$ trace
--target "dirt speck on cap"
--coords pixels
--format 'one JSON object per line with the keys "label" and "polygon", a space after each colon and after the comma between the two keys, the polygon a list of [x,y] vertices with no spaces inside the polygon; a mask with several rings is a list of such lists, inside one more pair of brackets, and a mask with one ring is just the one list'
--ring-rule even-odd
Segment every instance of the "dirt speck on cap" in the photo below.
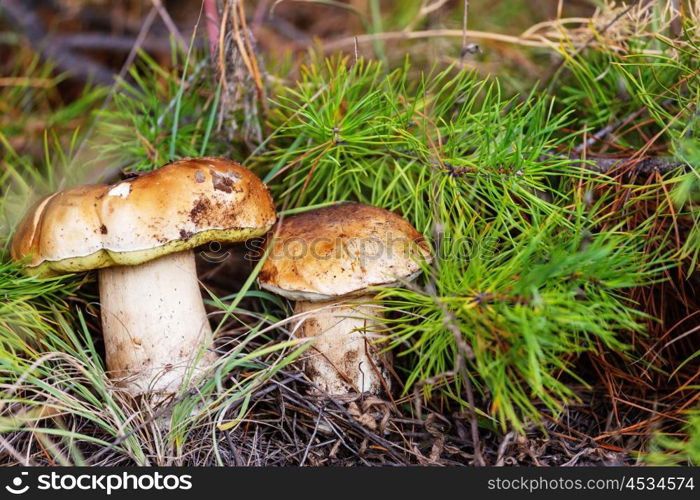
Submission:
{"label": "dirt speck on cap", "polygon": [[194,202],[193,207],[190,211],[189,216],[192,221],[196,223],[200,223],[206,216],[207,212],[211,206],[211,202],[207,198],[203,197],[200,197]]}
{"label": "dirt speck on cap", "polygon": [[107,227],[103,224],[100,226],[100,230],[101,234],[107,234],[108,232],[108,231]]}
{"label": "dirt speck on cap", "polygon": [[197,169],[195,173],[195,180],[197,183],[201,183],[205,182],[205,177],[201,170]]}
{"label": "dirt speck on cap", "polygon": [[233,192],[235,180],[231,177],[217,172],[213,170],[209,170],[212,178],[212,182],[214,189],[228,193]]}

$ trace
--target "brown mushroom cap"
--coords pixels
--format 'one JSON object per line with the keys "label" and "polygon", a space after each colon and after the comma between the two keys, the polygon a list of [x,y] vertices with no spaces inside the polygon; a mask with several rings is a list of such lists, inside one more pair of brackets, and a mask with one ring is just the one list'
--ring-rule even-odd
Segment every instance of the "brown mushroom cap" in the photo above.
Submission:
{"label": "brown mushroom cap", "polygon": [[359,294],[369,287],[379,285],[390,285],[415,278],[421,271],[420,262],[424,259],[430,260],[428,247],[422,235],[409,223],[401,217],[384,209],[357,203],[348,203],[314,210],[284,218],[276,232],[271,232],[267,244],[273,244],[257,279],[262,287],[294,300],[320,301],[347,295]]}
{"label": "brown mushroom cap", "polygon": [[121,265],[136,265],[170,253],[187,250],[211,241],[235,242],[262,235],[270,229],[276,220],[274,205],[266,185],[248,169],[227,159],[209,157],[177,161],[140,176],[111,185],[93,185],[79,187],[56,193],[41,200],[31,208],[20,223],[12,242],[11,257],[16,260],[27,258],[27,271],[31,274],[51,275]]}

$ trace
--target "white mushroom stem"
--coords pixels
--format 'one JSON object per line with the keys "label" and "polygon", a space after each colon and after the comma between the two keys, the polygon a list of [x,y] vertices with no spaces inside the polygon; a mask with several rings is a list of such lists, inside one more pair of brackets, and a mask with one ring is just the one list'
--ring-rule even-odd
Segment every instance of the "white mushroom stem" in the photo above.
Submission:
{"label": "white mushroom stem", "polygon": [[294,312],[299,315],[299,325],[295,335],[299,338],[314,337],[314,342],[303,355],[302,362],[304,371],[311,381],[321,390],[331,395],[339,396],[354,392],[367,392],[376,394],[389,389],[390,379],[385,368],[387,355],[379,352],[386,345],[375,342],[382,337],[381,314],[376,306],[371,305],[372,297],[366,296],[355,299],[351,302],[338,300],[322,302],[298,301]]}
{"label": "white mushroom stem", "polygon": [[194,382],[202,370],[211,365],[217,357],[207,349],[212,341],[212,333],[204,307],[197,278],[193,251],[185,251],[164,256],[141,265],[109,267],[99,270],[99,282],[102,322],[106,352],[106,359],[110,377],[126,391],[135,395],[147,393],[175,393],[187,377]]}

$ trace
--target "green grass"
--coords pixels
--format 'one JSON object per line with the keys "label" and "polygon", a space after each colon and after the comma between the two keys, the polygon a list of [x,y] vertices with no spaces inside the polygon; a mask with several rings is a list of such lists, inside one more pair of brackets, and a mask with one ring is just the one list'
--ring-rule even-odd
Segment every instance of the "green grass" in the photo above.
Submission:
{"label": "green grass", "polygon": [[[201,428],[209,429],[215,462],[221,464],[217,434],[238,426],[251,394],[295,358],[298,352],[293,341],[273,342],[262,324],[250,325],[243,337],[218,345],[222,355],[201,383],[154,408],[117,391],[106,375],[100,351],[83,313],[77,309],[69,310],[63,296],[74,293],[78,283],[72,278],[36,279],[22,276],[15,265],[5,264],[0,269],[0,293],[4,298],[0,308],[0,383],[3,392],[0,402],[0,432],[7,451],[20,463],[26,462],[6,440],[21,433],[29,433],[40,442],[45,455],[38,457],[40,462],[81,465],[109,464],[168,465],[182,464],[188,452],[188,436],[196,432],[201,440]],[[232,309],[224,312],[245,316],[247,311]],[[229,302],[216,301],[223,306]]]}
{"label": "green grass", "polygon": [[[132,400],[117,391],[106,376],[91,334],[84,323],[74,329],[60,321],[57,332],[44,332],[40,339],[13,346],[5,334],[2,347],[16,351],[0,365],[0,379],[4,392],[1,409],[0,428],[4,435],[21,432],[29,432],[45,445],[50,463],[96,465],[102,455],[85,454],[83,450],[108,450],[103,459],[107,464],[132,463],[139,465],[175,465],[181,463],[187,450],[188,437],[203,427],[209,428],[212,436],[235,427],[246,410],[239,405],[285,364],[278,361],[290,343],[278,343],[266,348],[249,347],[259,334],[253,329],[245,339],[219,359],[204,382],[179,395],[168,406],[151,410],[147,404]],[[212,439],[211,453],[218,454],[217,445],[219,438]],[[8,363],[9,358],[20,363]]]}
{"label": "green grass", "polygon": [[688,422],[683,430],[688,437],[682,438],[669,436],[659,433],[656,437],[651,446],[651,451],[646,459],[650,464],[659,466],[686,465],[696,466],[700,465],[700,416],[696,410],[688,415]]}

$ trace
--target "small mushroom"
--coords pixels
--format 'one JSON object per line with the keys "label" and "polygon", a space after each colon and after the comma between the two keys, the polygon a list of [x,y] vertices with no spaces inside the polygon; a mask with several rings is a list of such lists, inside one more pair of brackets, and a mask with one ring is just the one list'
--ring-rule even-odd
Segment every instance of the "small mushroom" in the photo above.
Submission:
{"label": "small mushroom", "polygon": [[265,185],[251,171],[236,163],[222,158],[200,158],[177,161],[145,174],[113,185],[89,185],[58,192],[39,201],[20,222],[11,246],[12,259],[25,262],[27,274],[47,276],[99,269],[99,287],[102,323],[109,375],[126,391],[135,395],[149,392],[166,394],[176,392],[188,373],[199,374],[216,359],[212,352],[202,349],[211,343],[212,332],[203,304],[195,267],[194,248],[212,241],[238,242],[262,235],[272,227],[276,219],[273,202]]}
{"label": "small mushroom", "polygon": [[265,246],[272,244],[258,278],[261,287],[295,301],[299,322],[296,334],[299,338],[315,337],[313,345],[302,357],[303,369],[314,384],[324,392],[336,396],[367,392],[377,394],[390,387],[390,379],[375,341],[382,335],[383,326],[370,288],[378,285],[391,286],[415,279],[421,272],[420,260],[431,259],[426,242],[411,224],[396,214],[376,207],[355,203],[348,203],[314,210],[285,218],[269,236]]}

